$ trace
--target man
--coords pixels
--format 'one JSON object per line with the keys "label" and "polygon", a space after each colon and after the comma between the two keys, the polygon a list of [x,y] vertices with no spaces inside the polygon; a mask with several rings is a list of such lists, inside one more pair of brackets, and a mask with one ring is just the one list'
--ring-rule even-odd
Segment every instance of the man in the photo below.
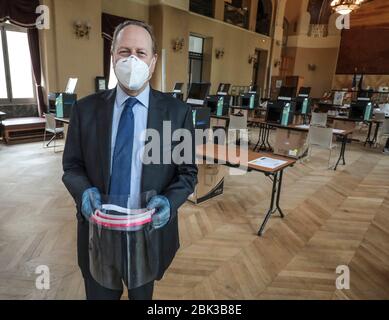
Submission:
{"label": "man", "polygon": [[[141,138],[144,129],[155,129],[162,138],[163,121],[170,121],[172,130],[183,128],[193,132],[192,114],[190,107],[178,100],[150,88],[149,81],[154,71],[157,59],[155,39],[150,26],[141,22],[127,21],[118,26],[114,34],[112,46],[112,61],[119,85],[114,89],[91,95],[78,101],[72,112],[63,159],[63,182],[76,202],[78,223],[78,262],[84,279],[87,299],[120,299],[123,289],[115,289],[104,287],[94,279],[90,271],[89,250],[89,225],[88,221],[95,210],[101,208],[102,195],[130,195],[131,208],[141,208],[143,194],[151,190],[157,193],[147,203],[147,207],[157,209],[152,218],[153,232],[149,239],[157,254],[157,260],[152,264],[158,268],[156,278],[135,288],[128,288],[129,299],[152,299],[154,280],[160,280],[173,259],[179,246],[177,210],[194,190],[197,180],[197,168],[194,161],[194,151],[191,163],[177,164],[144,164],[138,154],[144,150],[145,143]],[[173,148],[162,145],[163,139],[161,138],[161,153],[172,153]],[[143,270],[135,270],[139,275]]]}

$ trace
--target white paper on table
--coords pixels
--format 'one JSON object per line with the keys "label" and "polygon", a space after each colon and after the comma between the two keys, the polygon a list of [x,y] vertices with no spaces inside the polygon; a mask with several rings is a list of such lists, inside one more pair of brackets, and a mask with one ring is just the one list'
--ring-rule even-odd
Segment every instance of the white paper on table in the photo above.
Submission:
{"label": "white paper on table", "polygon": [[333,129],[333,133],[336,134],[343,134],[345,131],[346,130],[338,129]]}
{"label": "white paper on table", "polygon": [[[333,129],[333,133],[336,134],[343,134],[345,131],[346,130],[338,129]],[[297,125],[294,127],[298,128],[303,129],[308,129],[311,127],[308,125]]]}
{"label": "white paper on table", "polygon": [[267,168],[272,169],[276,168],[283,165],[287,163],[287,161],[266,157],[263,157],[256,159],[249,162],[249,164],[251,164]]}
{"label": "white paper on table", "polygon": [[78,80],[78,78],[69,78],[65,91],[65,93],[72,94],[74,94],[75,90]]}
{"label": "white paper on table", "polygon": [[294,127],[298,128],[303,129],[309,129],[310,127],[310,125],[297,125]]}

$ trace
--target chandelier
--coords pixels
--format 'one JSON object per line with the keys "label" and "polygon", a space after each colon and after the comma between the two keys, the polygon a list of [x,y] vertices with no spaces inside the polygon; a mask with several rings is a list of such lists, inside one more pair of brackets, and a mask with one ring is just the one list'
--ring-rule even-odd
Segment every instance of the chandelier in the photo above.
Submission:
{"label": "chandelier", "polygon": [[342,15],[347,15],[351,13],[354,10],[360,7],[360,5],[366,0],[334,0],[331,2],[331,6],[333,10]]}

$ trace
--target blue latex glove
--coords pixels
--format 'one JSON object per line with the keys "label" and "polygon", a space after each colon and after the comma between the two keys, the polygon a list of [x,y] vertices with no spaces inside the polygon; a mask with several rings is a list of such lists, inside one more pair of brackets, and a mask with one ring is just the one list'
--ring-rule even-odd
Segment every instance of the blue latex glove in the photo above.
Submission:
{"label": "blue latex glove", "polygon": [[157,195],[151,198],[147,205],[148,210],[149,209],[156,209],[156,212],[153,214],[152,219],[152,225],[155,229],[159,229],[167,224],[170,218],[170,205],[169,201],[165,196]]}
{"label": "blue latex glove", "polygon": [[94,187],[93,188],[89,188],[84,191],[82,197],[82,202],[81,211],[84,217],[89,221],[90,216],[93,214],[96,209],[101,209],[102,204],[101,203],[101,197],[98,189]]}

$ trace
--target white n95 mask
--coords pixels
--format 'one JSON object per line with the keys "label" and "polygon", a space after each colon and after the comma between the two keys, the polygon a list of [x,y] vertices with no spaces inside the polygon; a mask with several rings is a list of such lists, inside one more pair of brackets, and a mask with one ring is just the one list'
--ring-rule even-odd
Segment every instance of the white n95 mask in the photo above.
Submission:
{"label": "white n95 mask", "polygon": [[129,56],[129,57],[118,60],[115,66],[114,70],[117,78],[120,83],[126,88],[130,90],[135,91],[140,90],[142,87],[149,79],[150,74],[149,67],[146,63],[137,57],[133,55]]}

